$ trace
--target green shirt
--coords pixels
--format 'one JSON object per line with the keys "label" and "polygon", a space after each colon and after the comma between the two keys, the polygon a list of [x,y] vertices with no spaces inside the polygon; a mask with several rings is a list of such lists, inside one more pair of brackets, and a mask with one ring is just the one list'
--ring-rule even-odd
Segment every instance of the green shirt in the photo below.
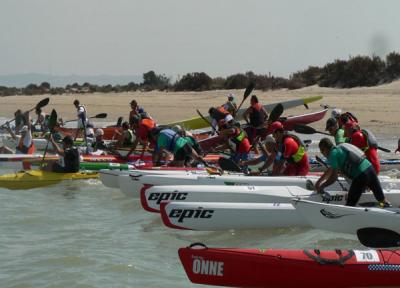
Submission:
{"label": "green shirt", "polygon": [[338,129],[336,132],[334,139],[335,137],[335,144],[338,145],[342,143],[345,143],[346,141],[346,137],[344,135],[345,132],[344,129]]}
{"label": "green shirt", "polygon": [[[330,152],[328,158],[328,165],[334,169],[342,171],[348,156],[348,152],[338,147],[334,147]],[[371,164],[367,159],[364,159],[357,168],[352,170],[351,173],[351,178],[354,179],[372,165]]]}
{"label": "green shirt", "polygon": [[[163,134],[160,134],[157,140],[157,147],[159,148],[163,148],[169,151],[171,141],[170,139],[167,135]],[[187,142],[188,144],[188,140],[183,137],[177,137],[173,146],[173,151],[170,151],[171,152],[176,153],[176,151],[183,147]]]}

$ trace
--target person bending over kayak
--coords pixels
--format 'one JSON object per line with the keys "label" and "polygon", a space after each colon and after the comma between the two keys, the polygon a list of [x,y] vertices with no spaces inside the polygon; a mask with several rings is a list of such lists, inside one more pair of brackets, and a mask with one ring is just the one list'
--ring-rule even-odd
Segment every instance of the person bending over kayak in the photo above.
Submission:
{"label": "person bending over kayak", "polygon": [[166,129],[160,130],[159,128],[155,128],[151,133],[155,140],[156,140],[156,144],[153,155],[153,161],[154,165],[159,165],[161,157],[164,152],[173,153],[174,159],[171,164],[171,166],[182,167],[184,166],[185,159],[188,157],[192,157],[199,161],[203,161],[202,157],[198,155],[196,151],[193,149],[188,140],[183,137],[180,137],[180,135],[171,129]]}
{"label": "person bending over kayak", "polygon": [[142,150],[141,154],[140,159],[142,159],[147,148],[150,144],[151,142],[151,138],[150,134],[153,129],[157,126],[155,122],[151,119],[147,118],[142,119],[137,115],[136,115],[132,117],[132,128],[134,129],[136,137],[129,152],[127,153],[126,158],[130,156],[135,150],[139,142],[142,146]]}
{"label": "person bending over kayak", "polygon": [[79,132],[82,130],[85,132],[87,123],[88,123],[87,112],[85,106],[80,104],[79,100],[75,99],[73,103],[77,110],[77,114],[78,122],[76,134],[74,139],[76,140],[77,137]]}
{"label": "person bending over kayak", "polygon": [[337,179],[339,172],[351,180],[351,185],[347,197],[346,206],[355,206],[359,200],[361,194],[365,192],[367,188],[370,188],[381,207],[389,207],[390,203],[386,201],[379,179],[371,163],[366,158],[363,152],[355,146],[348,143],[345,143],[335,146],[329,138],[323,138],[319,143],[320,152],[327,158],[329,167],[315,184],[315,188],[318,193],[324,193],[324,188],[334,183]]}
{"label": "person bending over kayak", "polygon": [[50,165],[41,168],[44,170],[59,173],[74,173],[79,171],[80,167],[80,156],[79,152],[77,148],[73,146],[74,142],[73,138],[69,135],[64,137],[62,141],[63,146],[62,150],[56,142],[50,133],[49,139],[53,146],[56,153],[60,155],[61,157],[59,161],[61,163],[49,163]]}
{"label": "person bending over kayak", "polygon": [[250,100],[251,106],[244,112],[243,117],[247,123],[251,125],[246,129],[245,129],[248,135],[250,143],[252,144],[257,136],[261,136],[266,129],[264,126],[268,119],[268,115],[266,111],[259,101],[256,95],[252,95]]}
{"label": "person bending over kayak", "polygon": [[276,162],[277,168],[276,167],[277,175],[294,176],[304,176],[308,174],[310,169],[308,157],[304,143],[296,136],[285,132],[282,123],[278,121],[272,123],[270,127],[273,136],[276,142],[276,156],[279,162]]}
{"label": "person bending over kayak", "polygon": [[[199,156],[204,156],[204,152],[201,147],[197,140],[195,138],[192,133],[189,132],[184,129],[179,125],[176,125],[171,129],[178,133],[181,137],[185,138],[196,152]],[[194,160],[196,159],[193,159],[192,155],[186,157],[185,162],[185,166],[188,167],[195,167],[197,163]]]}
{"label": "person bending over kayak", "polygon": [[216,108],[215,107],[211,107],[208,112],[212,120],[211,124],[213,131],[214,132],[221,129],[221,128],[227,121],[226,122],[226,118],[228,115],[232,116],[223,106]]}
{"label": "person bending over kayak", "polygon": [[235,95],[233,93],[229,93],[228,96],[228,100],[222,107],[227,111],[234,117],[237,109],[237,105],[234,101],[235,99]]}
{"label": "person bending over kayak", "polygon": [[345,132],[342,128],[340,128],[338,123],[336,119],[332,117],[333,118],[329,118],[326,123],[326,128],[325,130],[329,132],[334,138],[335,140],[335,144],[338,145],[347,141],[346,137],[344,136]]}
{"label": "person bending over kayak", "polygon": [[367,158],[373,166],[377,174],[381,173],[380,172],[380,162],[377,149],[378,145],[376,137],[374,136],[372,132],[365,129],[360,129],[357,123],[349,122],[344,125],[345,135],[347,138],[347,142],[354,145],[362,150],[365,154]]}

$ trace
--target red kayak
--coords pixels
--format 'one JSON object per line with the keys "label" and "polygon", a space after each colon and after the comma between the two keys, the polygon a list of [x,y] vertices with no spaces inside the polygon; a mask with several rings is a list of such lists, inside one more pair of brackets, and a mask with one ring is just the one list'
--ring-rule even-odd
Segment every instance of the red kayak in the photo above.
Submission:
{"label": "red kayak", "polygon": [[326,288],[351,287],[400,287],[400,251],[382,250],[332,250],[328,251],[310,250],[249,249],[226,248],[208,248],[202,244],[193,244],[189,248],[180,248],[178,252],[180,259],[189,278],[192,283],[236,287],[322,287]]}

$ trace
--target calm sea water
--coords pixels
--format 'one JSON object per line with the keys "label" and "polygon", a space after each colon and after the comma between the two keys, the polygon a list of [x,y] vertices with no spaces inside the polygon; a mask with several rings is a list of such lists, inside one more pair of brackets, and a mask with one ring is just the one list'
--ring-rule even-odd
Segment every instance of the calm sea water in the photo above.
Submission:
{"label": "calm sea water", "polygon": [[[52,187],[21,191],[12,191],[0,188],[0,287],[26,288],[33,287],[83,287],[200,287],[189,282],[180,263],[176,250],[193,242],[202,242],[210,246],[228,247],[279,248],[317,248],[321,249],[348,248],[362,248],[354,236],[307,229],[281,229],[215,232],[202,232],[171,230],[163,226],[158,214],[152,214],[144,211],[139,201],[130,199],[117,190],[104,187],[99,180],[65,182]],[[393,139],[387,139],[381,143],[392,149],[398,141]],[[3,169],[0,173],[11,172]]]}

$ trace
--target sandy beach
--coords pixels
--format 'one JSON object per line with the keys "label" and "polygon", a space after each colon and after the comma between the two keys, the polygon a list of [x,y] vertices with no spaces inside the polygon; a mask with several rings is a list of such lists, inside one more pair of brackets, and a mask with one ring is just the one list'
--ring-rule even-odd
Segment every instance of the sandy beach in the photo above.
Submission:
{"label": "sandy beach", "polygon": [[[143,107],[161,124],[193,117],[197,117],[196,108],[206,114],[209,107],[222,104],[226,101],[228,93],[235,93],[237,104],[241,102],[244,90],[220,90],[216,91],[196,92],[162,92],[158,91],[150,92],[115,93],[104,94],[100,93],[86,94],[23,96],[0,97],[0,116],[8,118],[12,117],[15,110],[19,108],[25,110],[34,107],[37,102],[46,97],[50,97],[50,103],[44,110],[49,113],[54,107],[64,120],[74,119],[76,113],[73,104],[74,99],[79,99],[87,108],[89,115],[93,115],[104,112],[108,113],[107,122],[115,122],[120,115],[126,119],[130,110],[129,104],[132,99],[136,99],[139,105]],[[398,136],[400,123],[399,107],[400,101],[400,81],[390,83],[381,86],[345,89],[323,88],[316,86],[312,86],[297,90],[253,91],[263,104],[276,102],[303,97],[321,95],[325,97],[320,101],[311,104],[308,111],[303,107],[299,107],[285,111],[284,116],[301,114],[322,109],[319,104],[326,104],[340,108],[344,110],[353,112],[358,118],[363,127],[369,128],[377,134],[383,136]],[[313,123],[313,127],[324,130],[325,120],[317,123]],[[250,104],[248,99],[241,107],[246,107]]]}

